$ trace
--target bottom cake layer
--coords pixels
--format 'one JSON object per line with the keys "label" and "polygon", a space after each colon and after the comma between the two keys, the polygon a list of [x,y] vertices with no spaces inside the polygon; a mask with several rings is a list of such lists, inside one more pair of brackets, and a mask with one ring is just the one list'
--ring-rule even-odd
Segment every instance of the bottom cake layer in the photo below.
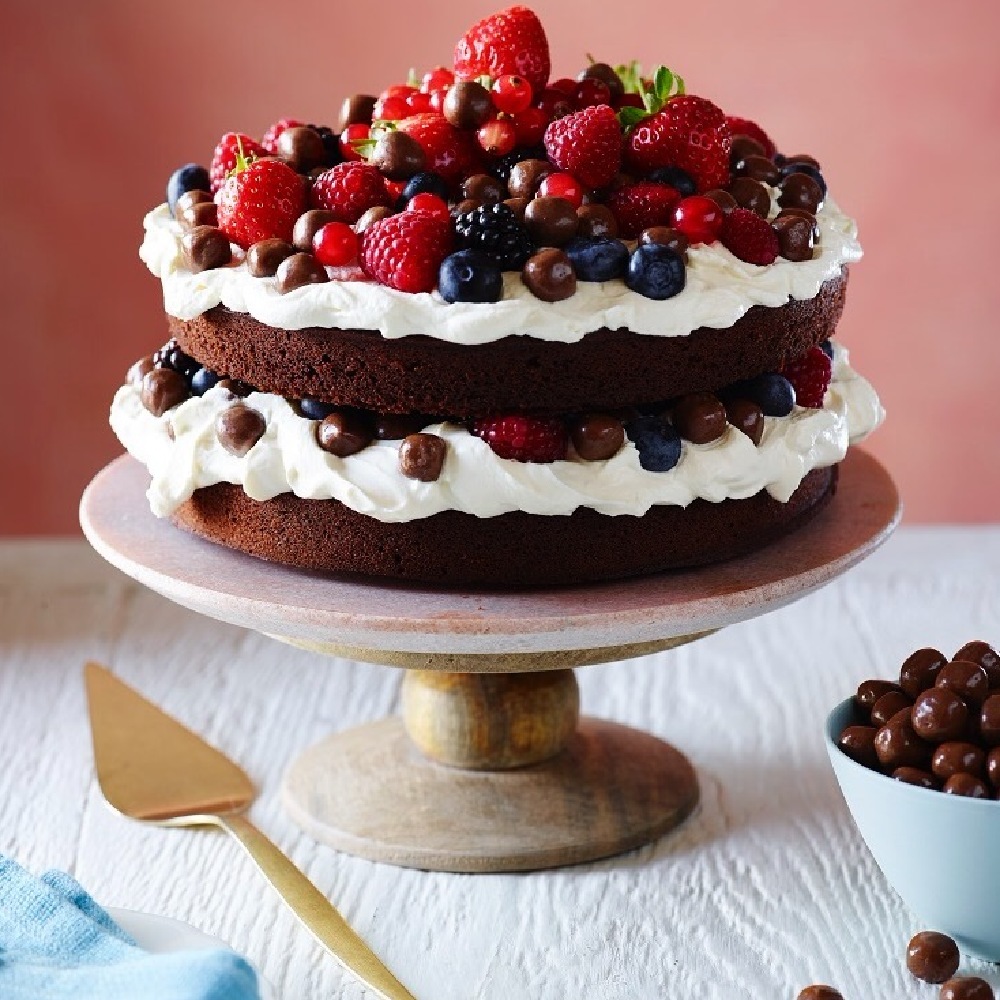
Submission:
{"label": "bottom cake layer", "polygon": [[686,507],[657,505],[642,516],[608,516],[584,507],[567,516],[538,516],[516,511],[485,519],[453,510],[409,522],[386,523],[358,513],[334,500],[308,500],[286,493],[267,501],[252,500],[240,487],[223,483],[199,489],[171,515],[177,525],[209,540],[273,562],[332,573],[350,573],[444,585],[503,587],[558,585],[614,579],[717,562],[761,548],[807,522],[834,493],[838,471],[834,467],[810,471],[787,502],[776,501],[765,490],[747,499],[714,503],[698,499]]}

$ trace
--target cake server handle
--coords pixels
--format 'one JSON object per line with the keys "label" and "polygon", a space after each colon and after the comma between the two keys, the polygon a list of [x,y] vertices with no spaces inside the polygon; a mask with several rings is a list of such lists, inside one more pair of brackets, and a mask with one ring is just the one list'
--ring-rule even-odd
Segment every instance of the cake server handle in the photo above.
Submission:
{"label": "cake server handle", "polygon": [[259,830],[242,814],[215,816],[217,823],[238,841],[266,878],[303,924],[343,967],[357,977],[385,1000],[415,1000],[411,993],[398,981],[331,903],[273,842]]}

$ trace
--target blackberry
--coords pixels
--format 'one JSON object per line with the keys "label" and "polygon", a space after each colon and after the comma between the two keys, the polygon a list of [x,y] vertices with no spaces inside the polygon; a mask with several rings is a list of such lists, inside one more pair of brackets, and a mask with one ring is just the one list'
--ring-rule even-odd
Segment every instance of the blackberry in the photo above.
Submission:
{"label": "blackberry", "polygon": [[324,166],[331,167],[342,161],[342,155],[339,142],[340,136],[327,126],[309,125],[308,127],[314,130],[320,137],[323,143],[325,154]]}
{"label": "blackberry", "polygon": [[519,148],[496,160],[492,167],[491,172],[506,184],[509,180],[510,172],[517,163],[529,159],[547,159],[547,153],[543,145]]}
{"label": "blackberry", "polygon": [[508,206],[502,203],[478,207],[473,211],[457,215],[454,224],[458,248],[482,251],[495,260],[504,271],[520,270],[534,250],[534,244],[527,230]]}

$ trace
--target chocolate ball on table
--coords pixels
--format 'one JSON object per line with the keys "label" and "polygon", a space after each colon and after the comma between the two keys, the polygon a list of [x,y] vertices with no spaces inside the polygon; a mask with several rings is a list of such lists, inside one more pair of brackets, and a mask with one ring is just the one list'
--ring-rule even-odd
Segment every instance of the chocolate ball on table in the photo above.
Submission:
{"label": "chocolate ball on table", "polygon": [[874,705],[883,695],[893,691],[900,691],[899,686],[893,682],[880,679],[870,679],[862,682],[859,686],[854,697],[855,705],[864,713],[868,713],[868,719]]}
{"label": "chocolate ball on table", "polygon": [[942,933],[930,931],[922,931],[913,936],[907,947],[906,964],[911,974],[921,981],[934,984],[940,984],[951,978],[957,970],[960,960],[959,950],[954,940]]}
{"label": "chocolate ball on table", "polygon": [[914,785],[929,790],[936,790],[939,785],[933,774],[922,769],[906,766],[898,768],[892,772],[891,777],[895,780]]}
{"label": "chocolate ball on table", "polygon": [[954,654],[953,660],[959,660],[975,662],[982,666],[988,674],[990,690],[1000,690],[1000,656],[987,642],[977,640],[966,644]]}
{"label": "chocolate ball on table", "polygon": [[422,433],[415,433],[406,437],[399,446],[398,461],[400,472],[408,478],[424,482],[435,482],[441,475],[447,452],[447,443],[437,435]]}
{"label": "chocolate ball on table", "polygon": [[966,733],[969,720],[969,708],[959,696],[949,689],[934,687],[926,690],[919,695],[913,705],[911,718],[914,731],[925,740],[936,743],[958,740]]}
{"label": "chocolate ball on table", "polygon": [[981,738],[986,745],[992,747],[1000,746],[1000,693],[993,693],[984,701],[980,711],[979,722],[979,727]]}
{"label": "chocolate ball on table", "polygon": [[985,980],[979,977],[967,977],[963,976],[952,978],[942,984],[939,994],[939,1000],[995,1000],[995,994],[991,985]]}
{"label": "chocolate ball on table", "polygon": [[969,742],[951,741],[940,744],[933,753],[931,768],[934,774],[945,781],[957,773],[965,773],[981,778],[985,772],[986,754],[983,749]]}
{"label": "chocolate ball on table", "polygon": [[885,725],[890,719],[903,709],[911,709],[914,700],[900,690],[892,690],[881,696],[873,705],[871,711],[871,720],[874,725],[879,726]]}
{"label": "chocolate ball on table", "polygon": [[880,762],[875,747],[875,738],[878,731],[876,727],[867,725],[852,725],[845,728],[838,738],[837,745],[841,751],[857,763],[869,768],[878,769]]}
{"label": "chocolate ball on table", "polygon": [[911,724],[904,719],[895,719],[878,729],[875,738],[875,749],[881,766],[890,772],[900,767],[909,767],[926,768],[930,761],[932,752],[931,746],[917,735]]}
{"label": "chocolate ball on table", "polygon": [[915,698],[924,690],[934,685],[938,674],[948,661],[940,651],[929,647],[916,650],[903,663],[900,670],[899,685],[911,698]]}
{"label": "chocolate ball on table", "polygon": [[843,996],[841,992],[830,986],[822,984],[814,984],[803,989],[797,996],[797,1000],[844,1000]]}
{"label": "chocolate ball on table", "polygon": [[624,443],[625,435],[624,428],[620,420],[608,414],[596,413],[583,416],[574,421],[570,429],[570,436],[576,453],[585,460],[590,461],[608,460],[618,453]]}
{"label": "chocolate ball on table", "polygon": [[989,787],[985,781],[971,774],[959,773],[953,775],[945,782],[942,790],[946,793],[971,798],[991,798]]}
{"label": "chocolate ball on table", "polygon": [[985,769],[987,777],[995,790],[1000,791],[1000,746],[991,750],[986,757]]}
{"label": "chocolate ball on table", "polygon": [[218,439],[225,450],[236,457],[244,457],[266,432],[266,420],[260,412],[243,403],[234,403],[221,412],[216,419],[215,428]]}
{"label": "chocolate ball on table", "polygon": [[946,688],[954,692],[971,706],[982,705],[989,693],[989,678],[984,668],[978,664],[970,661],[954,660],[942,668],[935,682],[936,687]]}

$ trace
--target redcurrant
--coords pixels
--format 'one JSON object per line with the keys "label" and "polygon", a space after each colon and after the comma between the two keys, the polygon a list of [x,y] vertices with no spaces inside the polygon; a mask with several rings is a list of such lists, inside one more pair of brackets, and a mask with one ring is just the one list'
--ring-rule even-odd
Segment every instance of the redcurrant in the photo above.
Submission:
{"label": "redcurrant", "polygon": [[313,237],[312,245],[314,254],[318,261],[325,266],[340,267],[351,263],[356,259],[358,250],[358,237],[350,226],[342,222],[330,222],[319,229]]}
{"label": "redcurrant", "polygon": [[344,160],[361,160],[362,156],[352,143],[367,140],[370,136],[371,125],[360,123],[347,126],[341,134],[339,142],[340,149]]}
{"label": "redcurrant", "polygon": [[405,101],[408,110],[407,117],[418,114],[429,112],[432,110],[430,94],[421,92],[417,92],[408,96]]}
{"label": "redcurrant", "polygon": [[564,117],[575,110],[572,97],[552,88],[545,88],[537,102],[537,107],[544,112],[549,121]]}
{"label": "redcurrant", "polygon": [[516,131],[517,145],[522,146],[534,146],[542,142],[549,119],[545,112],[540,108],[530,107],[513,116],[512,120]]}
{"label": "redcurrant", "polygon": [[546,84],[548,89],[554,90],[570,97],[574,95],[577,85],[577,81],[567,78],[559,78]]}
{"label": "redcurrant", "polygon": [[444,100],[448,93],[448,89],[441,89],[430,92],[430,107],[432,111],[441,114],[443,108]]}
{"label": "redcurrant", "polygon": [[421,92],[426,93],[432,93],[436,90],[450,86],[454,81],[454,73],[450,70],[442,66],[438,66],[424,74],[420,88]]}
{"label": "redcurrant", "polygon": [[581,184],[569,173],[560,172],[551,174],[545,177],[538,188],[538,195],[548,197],[558,197],[569,201],[575,208],[579,208],[583,202],[584,190]]}
{"label": "redcurrant", "polygon": [[604,81],[591,77],[587,77],[576,85],[573,97],[577,109],[582,109],[590,106],[610,104],[610,89]]}
{"label": "redcurrant", "polygon": [[489,155],[496,157],[505,156],[515,148],[517,140],[516,128],[510,119],[495,119],[485,123],[477,132],[477,140],[482,149]]}
{"label": "redcurrant", "polygon": [[379,96],[379,100],[383,100],[392,97],[397,97],[406,98],[410,94],[416,91],[417,88],[409,85],[398,84],[396,85],[391,85],[383,90]]}
{"label": "redcurrant", "polygon": [[376,102],[373,112],[373,119],[395,121],[406,118],[411,113],[407,104],[407,98],[402,96],[390,96],[381,98]]}
{"label": "redcurrant", "polygon": [[492,84],[491,95],[494,106],[501,112],[509,114],[516,114],[528,108],[532,102],[532,91],[530,83],[522,77],[514,75],[505,75],[500,77]]}
{"label": "redcurrant", "polygon": [[681,200],[673,209],[673,227],[680,231],[688,240],[690,244],[711,243],[715,241],[721,229],[725,217],[723,209],[713,199],[700,195],[692,195]]}
{"label": "redcurrant", "polygon": [[406,207],[408,211],[421,211],[446,220],[450,220],[450,211],[446,202],[440,196],[427,192],[422,192],[413,196],[409,201]]}

